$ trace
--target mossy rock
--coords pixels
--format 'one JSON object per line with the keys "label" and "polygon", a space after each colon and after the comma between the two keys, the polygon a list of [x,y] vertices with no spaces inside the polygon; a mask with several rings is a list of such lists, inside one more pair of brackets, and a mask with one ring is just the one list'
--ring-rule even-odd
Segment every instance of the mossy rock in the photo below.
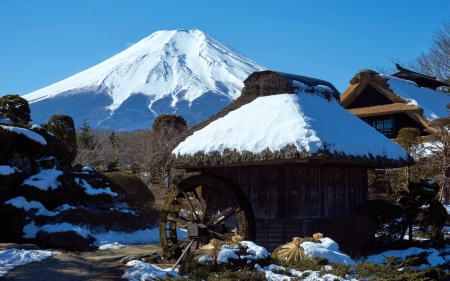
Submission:
{"label": "mossy rock", "polygon": [[139,178],[132,174],[124,172],[110,172],[104,174],[114,183],[120,187],[121,191],[125,196],[125,202],[130,206],[134,206],[140,209],[149,210],[153,208],[155,201],[155,197],[151,191]]}

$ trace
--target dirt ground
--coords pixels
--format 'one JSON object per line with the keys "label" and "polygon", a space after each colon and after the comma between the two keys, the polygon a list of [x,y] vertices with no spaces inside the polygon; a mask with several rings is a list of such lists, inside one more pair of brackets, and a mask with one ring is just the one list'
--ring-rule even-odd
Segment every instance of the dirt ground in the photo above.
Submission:
{"label": "dirt ground", "polygon": [[[134,245],[115,250],[100,250],[80,252],[74,252],[55,249],[47,249],[61,252],[61,253],[45,260],[17,267],[8,272],[5,276],[1,277],[0,280],[9,281],[29,280],[42,281],[46,280],[55,281],[66,281],[71,280],[75,281],[82,280],[91,280],[95,281],[106,280],[125,280],[121,277],[129,267],[119,261],[128,255],[136,255],[144,258],[161,250],[160,244],[153,244],[151,245]],[[36,246],[29,244],[21,245],[9,244],[0,244],[0,251],[11,248],[30,249],[36,249]]]}

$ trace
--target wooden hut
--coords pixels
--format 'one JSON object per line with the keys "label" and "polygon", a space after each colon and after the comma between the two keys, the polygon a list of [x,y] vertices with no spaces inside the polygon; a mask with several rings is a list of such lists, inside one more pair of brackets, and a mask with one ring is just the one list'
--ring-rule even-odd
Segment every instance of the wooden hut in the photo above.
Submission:
{"label": "wooden hut", "polygon": [[[340,105],[339,92],[328,82],[318,79],[271,71],[252,73],[244,82],[245,86],[240,97],[222,112],[201,124],[173,150],[177,168],[198,174],[196,178],[205,177],[196,182],[202,184],[202,195],[184,196],[191,198],[203,196],[209,198],[205,193],[212,185],[229,185],[238,190],[238,201],[245,199],[238,209],[249,208],[241,215],[247,217],[247,222],[239,223],[247,226],[245,236],[255,239],[256,243],[272,250],[281,244],[289,242],[296,236],[309,236],[316,232],[327,233],[330,223],[336,218],[351,211],[368,198],[367,167],[396,167],[408,164],[409,157],[400,147],[347,111]],[[163,210],[164,215],[172,219],[161,221],[162,233],[169,221],[183,224],[183,220],[176,219],[173,210],[179,211],[178,203],[182,195],[171,199],[175,204]],[[188,179],[180,183],[181,188],[194,185]],[[196,211],[196,221],[205,216]],[[226,212],[221,212],[218,216],[225,216]]]}
{"label": "wooden hut", "polygon": [[438,117],[447,117],[446,104],[450,103],[450,95],[434,90],[438,87],[449,86],[448,84],[438,81],[433,77],[426,76],[403,68],[397,65],[399,71],[391,76],[378,73],[371,70],[360,70],[350,81],[350,87],[342,94],[341,99],[342,106],[382,133],[390,139],[396,138],[399,130],[405,127],[411,127],[418,128],[423,136],[428,134],[425,129],[428,129],[428,122]]}

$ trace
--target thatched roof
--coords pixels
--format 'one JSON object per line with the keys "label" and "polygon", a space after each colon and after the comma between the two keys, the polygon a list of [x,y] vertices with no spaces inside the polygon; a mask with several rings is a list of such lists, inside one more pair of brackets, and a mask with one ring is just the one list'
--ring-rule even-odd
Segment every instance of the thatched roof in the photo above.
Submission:
{"label": "thatched roof", "polygon": [[[425,127],[427,127],[428,120],[432,120],[439,117],[446,117],[447,113],[446,104],[450,103],[450,95],[425,87],[420,87],[414,82],[391,76],[378,73],[371,70],[360,70],[350,81],[351,85],[340,97],[342,106],[359,117],[365,117],[406,112],[417,121]],[[353,108],[352,104],[363,92],[369,85],[375,89],[379,93],[391,101],[391,104],[357,108]]]}
{"label": "thatched roof", "polygon": [[173,152],[176,156],[175,166],[184,168],[204,166],[241,165],[258,165],[272,163],[303,162],[313,160],[346,162],[344,163],[378,166],[396,166],[405,165],[409,160],[408,155],[399,147],[355,116],[347,112],[340,104],[338,97],[339,92],[328,82],[313,78],[269,71],[252,73],[244,82],[245,86],[240,97],[227,108],[191,130],[188,137],[182,139]]}

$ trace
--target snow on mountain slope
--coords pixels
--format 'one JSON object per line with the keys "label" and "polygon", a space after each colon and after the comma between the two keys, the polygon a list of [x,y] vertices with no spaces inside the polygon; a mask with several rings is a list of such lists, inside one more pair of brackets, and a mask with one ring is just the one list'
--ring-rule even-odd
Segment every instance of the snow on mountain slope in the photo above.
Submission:
{"label": "snow on mountain slope", "polygon": [[45,123],[52,114],[64,114],[72,116],[77,124],[81,123],[81,118],[86,117],[92,127],[108,128],[118,130],[130,130],[150,127],[155,117],[161,114],[174,114],[181,115],[190,122],[199,122],[219,111],[240,95],[244,79],[253,72],[263,70],[263,67],[228,47],[214,38],[196,29],[184,30],[157,31],[115,56],[99,64],[57,83],[23,96],[30,102],[33,123]]}

